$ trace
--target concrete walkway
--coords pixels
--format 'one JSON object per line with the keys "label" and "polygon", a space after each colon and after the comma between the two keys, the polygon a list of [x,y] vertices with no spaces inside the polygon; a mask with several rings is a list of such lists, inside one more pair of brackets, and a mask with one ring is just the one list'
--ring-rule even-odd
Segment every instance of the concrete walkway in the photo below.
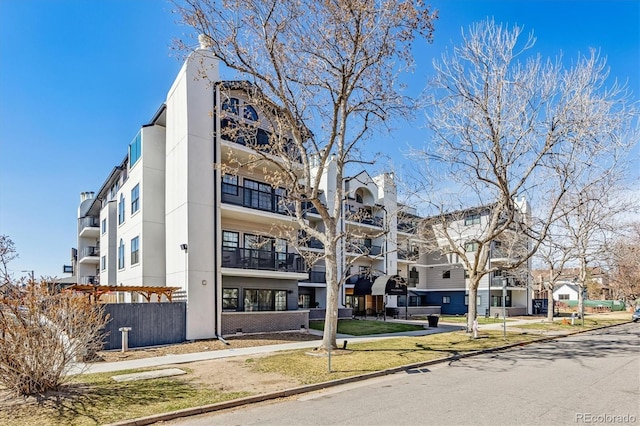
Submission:
{"label": "concrete walkway", "polygon": [[[270,353],[289,350],[308,349],[317,347],[321,344],[322,332],[314,330],[309,330],[310,334],[318,335],[318,340],[296,342],[273,345],[238,348],[234,348],[193,353],[169,355],[114,362],[102,362],[86,364],[78,364],[71,369],[69,375],[112,372],[133,369],[145,368],[225,358]],[[349,343],[369,341],[407,336],[421,336],[440,333],[444,333],[459,330],[462,326],[458,324],[439,324],[440,327],[421,330],[398,333],[361,336],[356,336],[337,334],[338,345],[341,346],[343,340],[347,340]],[[424,325],[425,321],[413,321],[387,320],[389,321],[410,323]]]}

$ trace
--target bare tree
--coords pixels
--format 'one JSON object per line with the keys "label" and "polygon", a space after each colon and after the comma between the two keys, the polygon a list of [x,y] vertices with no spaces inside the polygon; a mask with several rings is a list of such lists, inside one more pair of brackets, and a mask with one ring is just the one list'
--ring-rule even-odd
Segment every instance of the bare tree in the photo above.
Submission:
{"label": "bare tree", "polygon": [[[437,186],[420,191],[431,196],[425,201],[436,209],[442,245],[436,248],[444,253],[454,253],[462,260],[469,272],[468,326],[470,330],[477,310],[476,295],[481,278],[497,270],[519,268],[526,264],[544,239],[550,226],[562,213],[558,207],[572,188],[584,187],[592,168],[607,170],[614,164],[619,148],[637,140],[637,133],[629,134],[637,119],[636,111],[627,104],[625,89],[615,84],[605,88],[608,73],[604,61],[593,51],[587,56],[579,56],[570,68],[563,67],[560,59],[553,61],[529,54],[535,43],[533,35],[520,39],[523,30],[517,26],[510,29],[488,20],[474,25],[464,34],[462,44],[434,63],[435,73],[429,98],[430,106],[426,121],[433,137],[425,150],[413,154],[426,162],[428,180]],[[491,206],[484,224],[461,242],[451,229],[451,223],[442,212],[466,209],[470,206]],[[528,241],[525,248],[498,267],[489,262],[492,242],[500,240],[509,231],[525,236]],[[518,207],[516,200],[528,200],[533,210],[529,214]],[[466,242],[473,242],[478,249],[468,258],[464,249]]]}
{"label": "bare tree", "polygon": [[10,262],[18,257],[18,255],[13,242],[9,236],[5,235],[0,235],[0,275],[1,273],[0,282],[0,289],[4,289],[5,287],[9,285],[13,282],[13,278],[8,269],[8,265]]}
{"label": "bare tree", "polygon": [[611,287],[616,298],[624,301],[627,307],[637,306],[640,305],[640,262],[637,260],[640,259],[640,222],[635,222],[629,227],[627,235],[618,237],[611,250],[612,258],[611,264],[612,268]]}
{"label": "bare tree", "polygon": [[556,284],[563,275],[564,270],[573,260],[574,251],[563,234],[561,234],[562,228],[556,226],[552,226],[547,234],[547,236],[538,249],[535,256],[548,271],[549,273],[548,277],[542,277],[542,283],[547,292],[547,320],[553,323],[554,312],[553,308],[554,304],[553,292]]}
{"label": "bare tree", "polygon": [[[344,282],[345,270],[339,263],[339,246],[346,236],[340,225],[344,219],[344,180],[349,165],[368,161],[364,143],[391,119],[409,113],[409,99],[401,95],[396,74],[413,67],[412,46],[416,36],[431,40],[436,15],[420,1],[389,0],[382,2],[332,0],[320,2],[312,1],[256,0],[242,1],[186,0],[174,2],[183,22],[194,29],[222,63],[248,81],[247,102],[261,110],[270,112],[268,141],[259,142],[252,134],[256,129],[235,127],[254,141],[245,144],[254,151],[250,158],[235,158],[236,164],[251,168],[269,168],[268,178],[273,186],[286,188],[285,202],[296,222],[296,230],[305,238],[318,240],[325,248],[320,257],[326,265],[327,303],[323,348],[335,348],[340,289]],[[306,212],[312,209],[320,215],[322,227],[312,227],[305,218]],[[328,185],[331,191],[322,192],[322,180],[331,167],[335,173]],[[294,245],[299,244],[294,237],[290,239]],[[226,163],[233,164],[234,158],[229,158]],[[179,45],[185,50],[186,42]]]}

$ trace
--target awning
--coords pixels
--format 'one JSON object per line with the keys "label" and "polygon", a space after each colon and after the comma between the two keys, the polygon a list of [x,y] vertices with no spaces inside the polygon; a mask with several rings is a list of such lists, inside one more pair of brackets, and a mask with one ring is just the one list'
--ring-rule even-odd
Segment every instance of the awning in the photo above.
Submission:
{"label": "awning", "polygon": [[372,283],[370,279],[360,277],[355,283],[353,289],[353,295],[359,296],[368,295],[372,294]]}
{"label": "awning", "polygon": [[403,277],[396,275],[390,276],[384,275],[379,277],[375,280],[371,289],[371,295],[383,295],[387,294],[392,295],[407,295],[407,285],[406,281]]}

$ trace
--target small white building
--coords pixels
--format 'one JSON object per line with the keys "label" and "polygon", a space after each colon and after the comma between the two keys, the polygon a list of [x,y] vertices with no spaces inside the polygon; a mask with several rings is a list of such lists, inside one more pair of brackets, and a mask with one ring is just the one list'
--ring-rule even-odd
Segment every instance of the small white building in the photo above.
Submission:
{"label": "small white building", "polygon": [[578,301],[580,288],[577,284],[575,284],[568,282],[558,282],[555,286],[553,293],[553,300],[561,302]]}

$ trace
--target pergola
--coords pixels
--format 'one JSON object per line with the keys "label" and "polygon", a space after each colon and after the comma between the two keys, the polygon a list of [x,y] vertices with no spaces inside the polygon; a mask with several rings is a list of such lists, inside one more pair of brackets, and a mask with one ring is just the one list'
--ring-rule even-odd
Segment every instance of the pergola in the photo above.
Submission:
{"label": "pergola", "polygon": [[159,303],[163,294],[169,302],[172,302],[173,293],[182,289],[178,287],[140,286],[117,286],[113,285],[109,286],[105,285],[83,285],[75,284],[66,288],[69,290],[80,292],[88,295],[89,299],[93,298],[94,303],[96,303],[102,295],[112,292],[136,292],[141,294],[145,298],[147,302],[151,302],[152,295],[157,295],[157,300]]}

